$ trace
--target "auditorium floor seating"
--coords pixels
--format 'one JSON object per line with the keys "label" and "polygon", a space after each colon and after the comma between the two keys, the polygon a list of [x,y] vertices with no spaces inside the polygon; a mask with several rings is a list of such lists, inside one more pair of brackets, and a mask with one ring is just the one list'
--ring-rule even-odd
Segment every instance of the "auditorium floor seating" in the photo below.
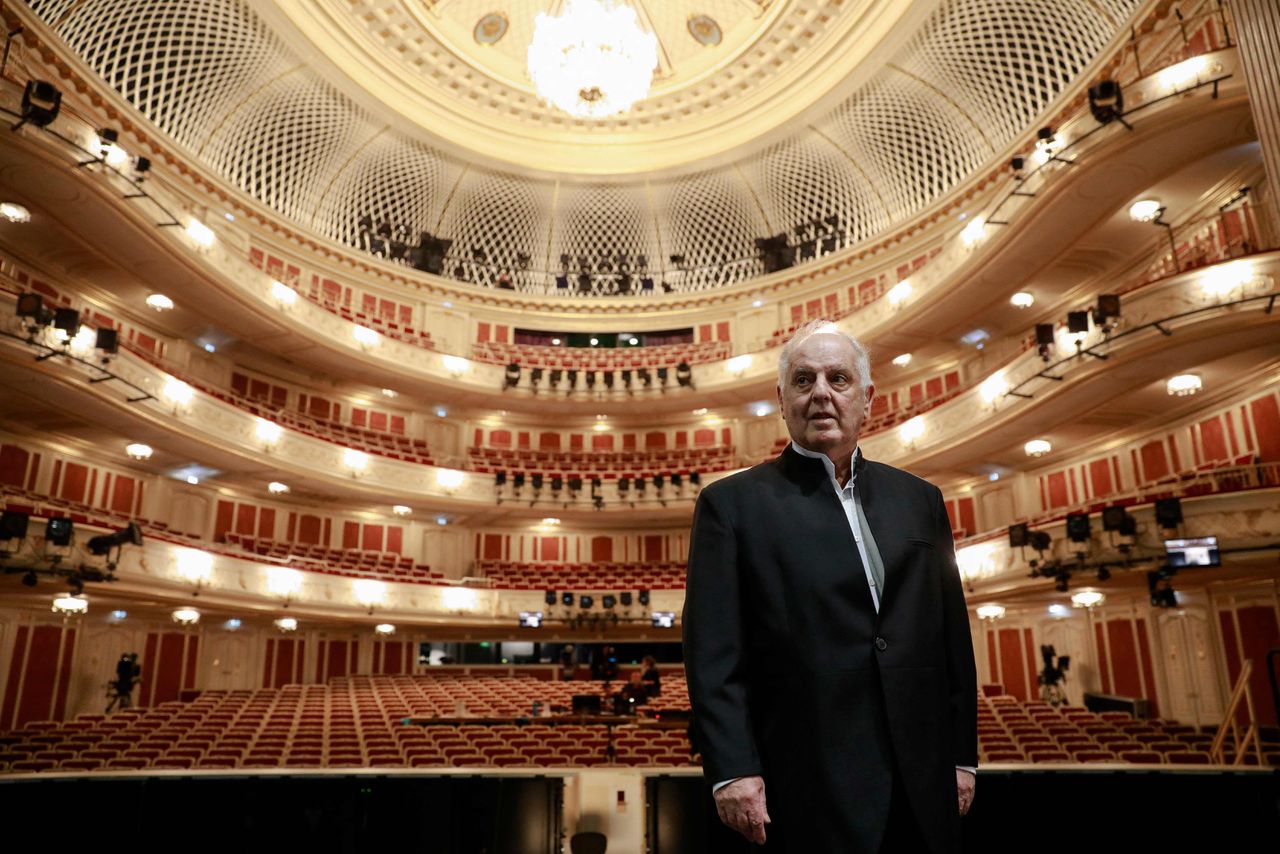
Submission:
{"label": "auditorium floor seating", "polygon": [[495,587],[528,590],[594,589],[601,590],[684,589],[686,569],[685,564],[665,563],[654,564],[640,563],[515,563],[490,561],[479,561],[476,570],[490,579]]}
{"label": "auditorium floor seating", "polygon": [[[602,693],[604,682],[564,682],[525,678],[384,676],[340,678],[325,685],[296,685],[253,691],[208,691],[192,702],[167,702],[150,709],[129,709],[109,716],[90,714],[65,722],[34,722],[21,729],[0,734],[0,772],[91,771],[305,767],[581,767],[601,765],[672,766],[693,764],[684,728],[647,728],[624,716],[615,727],[582,723],[513,722],[529,715],[534,700],[567,711],[575,694]],[[412,716],[502,718],[504,723],[405,725],[401,720]],[[688,701],[682,678],[668,677],[662,686],[669,705]],[[611,728],[614,757],[608,756]]]}

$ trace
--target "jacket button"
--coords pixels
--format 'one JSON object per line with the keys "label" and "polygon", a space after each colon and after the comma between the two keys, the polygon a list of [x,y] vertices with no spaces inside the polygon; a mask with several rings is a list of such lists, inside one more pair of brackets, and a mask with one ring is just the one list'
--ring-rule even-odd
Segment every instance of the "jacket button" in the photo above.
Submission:
{"label": "jacket button", "polygon": [[875,647],[880,651],[885,651],[888,645],[886,640],[882,637],[876,637],[874,641]]}

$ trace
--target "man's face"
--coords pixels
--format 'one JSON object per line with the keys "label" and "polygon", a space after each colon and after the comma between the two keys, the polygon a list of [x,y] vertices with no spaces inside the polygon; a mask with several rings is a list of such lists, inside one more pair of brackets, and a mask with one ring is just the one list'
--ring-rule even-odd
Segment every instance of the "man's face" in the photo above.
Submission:
{"label": "man's face", "polygon": [[806,449],[826,454],[834,460],[852,453],[857,444],[861,426],[869,411],[874,388],[869,386],[864,395],[856,367],[853,346],[842,336],[828,332],[809,335],[794,351],[785,384],[778,388],[779,406],[792,439]]}

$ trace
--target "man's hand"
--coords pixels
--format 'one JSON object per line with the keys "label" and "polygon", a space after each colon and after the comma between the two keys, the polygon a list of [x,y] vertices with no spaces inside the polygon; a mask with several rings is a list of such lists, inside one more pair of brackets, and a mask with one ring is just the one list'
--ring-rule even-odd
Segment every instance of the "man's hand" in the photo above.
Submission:
{"label": "man's hand", "polygon": [[976,786],[976,775],[966,770],[955,769],[957,787],[959,815],[965,816],[970,808],[973,800]]}
{"label": "man's hand", "polygon": [[715,792],[714,797],[720,819],[724,824],[740,833],[749,841],[762,845],[766,842],[765,826],[771,822],[766,809],[764,779],[760,776],[751,776],[738,779]]}

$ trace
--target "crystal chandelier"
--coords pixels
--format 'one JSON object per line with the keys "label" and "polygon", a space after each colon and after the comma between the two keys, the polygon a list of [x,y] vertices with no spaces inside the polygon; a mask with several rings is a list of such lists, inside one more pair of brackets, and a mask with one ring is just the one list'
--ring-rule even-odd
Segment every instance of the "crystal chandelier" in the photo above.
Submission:
{"label": "crystal chandelier", "polygon": [[623,112],[647,95],[657,61],[657,38],[640,28],[634,8],[611,0],[565,0],[562,14],[557,18],[541,12],[536,18],[534,35],[527,54],[528,69],[538,95],[546,102],[578,118],[600,119]]}

